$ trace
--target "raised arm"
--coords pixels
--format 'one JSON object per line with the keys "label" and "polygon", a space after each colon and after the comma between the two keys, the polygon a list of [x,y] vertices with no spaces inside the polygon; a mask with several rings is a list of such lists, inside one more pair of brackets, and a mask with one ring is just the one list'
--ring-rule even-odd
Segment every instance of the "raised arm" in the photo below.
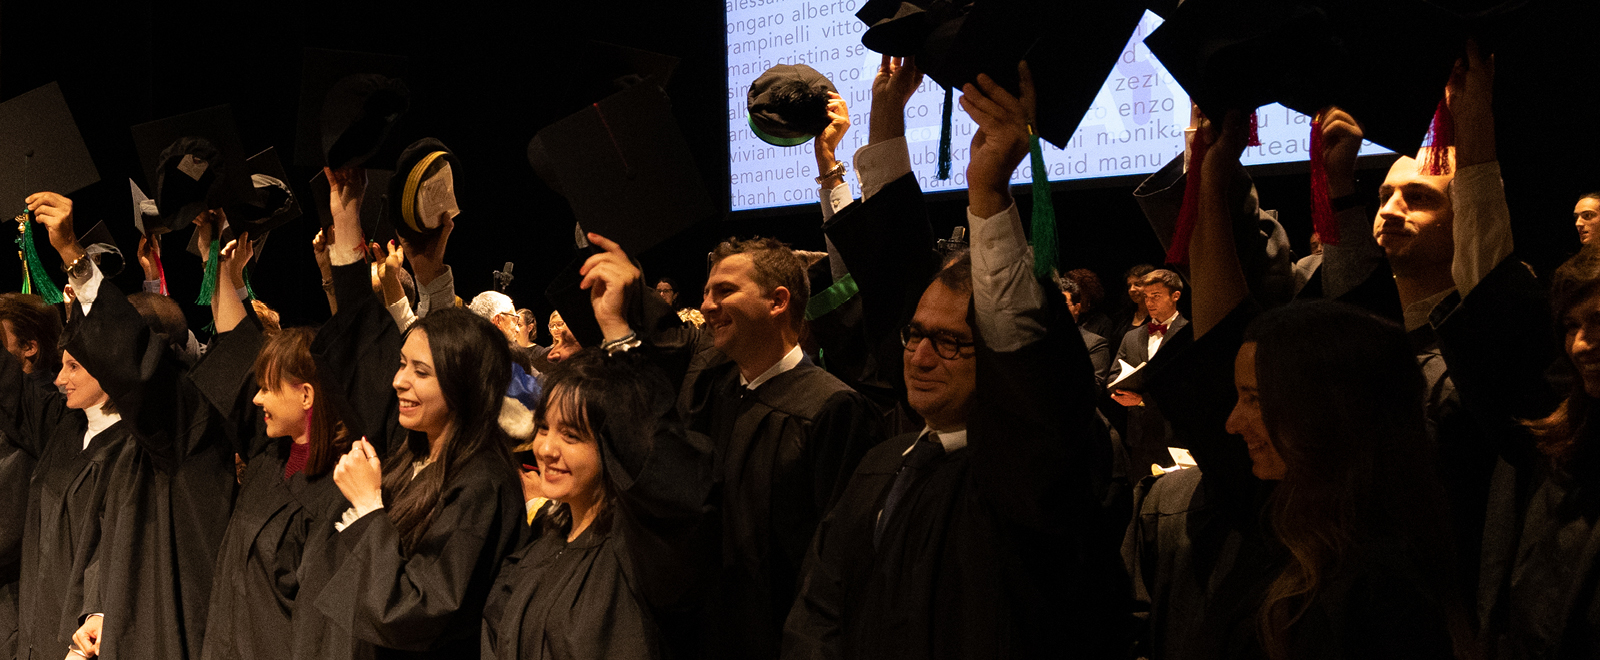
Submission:
{"label": "raised arm", "polygon": [[219,270],[219,282],[213,293],[211,309],[213,314],[216,332],[220,334],[232,331],[249,313],[237,292],[245,287],[243,271],[253,255],[253,246],[248,233],[241,233],[234,241],[230,241],[221,251],[220,256],[223,261]]}
{"label": "raised arm", "polygon": [[1214,125],[1203,128],[1193,139],[1210,141],[1203,164],[1198,212],[1189,250],[1193,288],[1194,337],[1199,338],[1214,327],[1250,293],[1239,258],[1238,249],[1233,237],[1231,215],[1228,208],[1227,195],[1244,146],[1247,130],[1246,115],[1230,110],[1219,132]]}

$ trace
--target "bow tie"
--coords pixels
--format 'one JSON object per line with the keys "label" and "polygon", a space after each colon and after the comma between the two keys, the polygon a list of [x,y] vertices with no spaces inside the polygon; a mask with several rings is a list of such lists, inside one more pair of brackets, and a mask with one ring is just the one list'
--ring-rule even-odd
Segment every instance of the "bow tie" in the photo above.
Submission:
{"label": "bow tie", "polygon": [[1168,325],[1166,324],[1152,322],[1148,324],[1148,333],[1151,335],[1160,335],[1164,337],[1168,329]]}

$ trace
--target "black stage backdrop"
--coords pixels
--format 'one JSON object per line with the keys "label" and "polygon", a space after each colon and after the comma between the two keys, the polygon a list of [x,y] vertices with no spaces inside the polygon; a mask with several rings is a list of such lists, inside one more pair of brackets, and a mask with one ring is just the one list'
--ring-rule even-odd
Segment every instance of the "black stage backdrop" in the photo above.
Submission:
{"label": "black stage backdrop", "polygon": [[[537,180],[525,158],[526,143],[538,129],[597,99],[572,44],[591,38],[682,57],[668,91],[712,198],[727,208],[725,41],[721,2],[535,2],[353,3],[335,2],[215,3],[0,0],[0,98],[7,99],[54,80],[59,81],[100,170],[102,182],[74,195],[80,231],[106,219],[131,264],[117,281],[130,291],[140,285],[125,179],[141,179],[128,128],[138,123],[222,103],[232,104],[247,154],[275,145],[286,164],[292,161],[303,46],[405,54],[411,58],[413,102],[401,138],[438,137],[453,148],[465,165],[458,184],[464,215],[448,250],[463,299],[491,286],[491,272],[508,260],[517,263],[510,293],[519,305],[547,314],[542,285],[571,258],[572,215],[565,202]],[[1600,2],[1534,2],[1535,24],[1498,43],[1496,98],[1500,153],[1521,256],[1544,275],[1577,249],[1570,212],[1577,196],[1600,187],[1600,70],[1590,36],[1600,21]],[[1129,195],[1135,182],[1118,181],[1055,191],[1064,266],[1099,271],[1116,306],[1121,270],[1135,263],[1160,261],[1162,250]],[[692,306],[705,279],[705,254],[720,237],[774,235],[802,249],[822,250],[818,209],[809,205],[753,216],[716,215],[639,257],[648,277],[673,276]],[[286,325],[320,323],[328,314],[309,247],[317,223],[308,216],[274,232],[253,278],[259,297],[282,312]],[[1298,172],[1257,176],[1264,207],[1278,209],[1296,247],[1303,251],[1309,230],[1308,185],[1302,165]],[[168,240],[165,261],[175,297],[191,300],[199,284],[199,260]],[[936,231],[943,234],[965,218],[960,195],[935,200],[931,207]],[[17,290],[19,268],[8,245],[0,261],[0,290]],[[1374,196],[1383,173],[1381,161],[1361,175],[1362,193]],[[288,166],[303,198],[313,171]],[[208,322],[204,308],[190,310],[196,328]],[[1018,188],[1018,199],[1027,215],[1027,188]]]}

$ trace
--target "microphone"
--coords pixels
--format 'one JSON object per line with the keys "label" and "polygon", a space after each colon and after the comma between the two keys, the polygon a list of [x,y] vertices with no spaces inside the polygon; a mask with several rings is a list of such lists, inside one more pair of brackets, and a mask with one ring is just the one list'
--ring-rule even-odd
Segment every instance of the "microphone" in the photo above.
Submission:
{"label": "microphone", "polygon": [[512,273],[515,263],[507,261],[504,265],[502,270],[498,270],[493,272],[494,290],[501,293],[505,293],[514,277]]}

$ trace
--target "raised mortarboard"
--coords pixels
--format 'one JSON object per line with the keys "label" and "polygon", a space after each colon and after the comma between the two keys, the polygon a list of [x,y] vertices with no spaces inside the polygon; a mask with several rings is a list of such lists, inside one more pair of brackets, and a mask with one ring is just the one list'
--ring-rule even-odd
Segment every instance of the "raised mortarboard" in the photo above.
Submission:
{"label": "raised mortarboard", "polygon": [[99,181],[99,175],[57,83],[53,82],[0,104],[0,208],[7,219],[26,209],[25,198],[32,194],[45,191],[68,195]]}
{"label": "raised mortarboard", "polygon": [[299,201],[290,184],[274,148],[270,147],[247,160],[250,170],[254,195],[243,202],[230,206],[226,209],[230,225],[256,238],[269,231],[301,216],[302,212]]}
{"label": "raised mortarboard", "polygon": [[115,278],[125,268],[125,257],[102,220],[79,236],[79,244],[83,247],[85,254],[93,259],[105,277]]}
{"label": "raised mortarboard", "polygon": [[805,64],[779,64],[768,69],[752,83],[747,96],[748,123],[756,136],[769,144],[786,147],[803,144],[818,135],[831,123],[827,111],[830,93],[837,93],[835,86],[819,72]]}
{"label": "raised mortarboard", "polygon": [[[387,212],[389,181],[393,175],[393,171],[366,169],[368,181],[360,212],[363,231],[367,240],[385,244],[396,237]],[[330,187],[324,172],[319,172],[311,181],[312,201],[322,226],[327,227],[333,224],[330,206]]]}
{"label": "raised mortarboard", "polygon": [[254,195],[246,155],[238,137],[231,110],[227,105],[223,105],[134,126],[132,133],[146,177],[146,184],[151,187],[160,216],[144,218],[145,233],[156,234],[179,230],[189,225],[199,213],[212,209],[219,209],[248,200]]}
{"label": "raised mortarboard", "polygon": [[1015,94],[1020,90],[1016,65],[1026,59],[1035,82],[1038,119],[1036,130],[1045,141],[1064,148],[1101,89],[1143,13],[1144,4],[1125,0],[1070,3],[1053,0],[976,0],[967,4],[941,0],[872,0],[855,15],[868,26],[861,42],[869,49],[892,56],[915,57],[918,68],[946,90],[973,82],[981,72]]}
{"label": "raised mortarboard", "polygon": [[1455,61],[1462,55],[1464,39],[1459,17],[1420,0],[1187,0],[1144,42],[1208,117],[1218,120],[1229,110],[1249,110],[1275,101],[1310,117],[1331,104],[1346,110],[1361,123],[1365,138],[1401,154],[1415,154],[1429,130]]}
{"label": "raised mortarboard", "polygon": [[[1453,65],[1463,52],[1464,37],[1458,16],[1419,0],[1186,0],[1144,42],[1208,117],[1220,121],[1229,110],[1249,111],[1274,101],[1312,118],[1330,104],[1348,111],[1361,125],[1366,139],[1402,154],[1415,154],[1435,125],[1436,115],[1445,115],[1442,99]],[[1326,244],[1336,244],[1340,241],[1327,193],[1321,153],[1320,123],[1311,122],[1310,170],[1313,226]],[[1184,264],[1198,200],[1199,179],[1192,170],[1186,181],[1186,195],[1166,261]],[[1447,145],[1449,120],[1443,117],[1433,143]],[[1193,156],[1203,159],[1203,145]]]}
{"label": "raised mortarboard", "polygon": [[402,80],[407,62],[405,57],[359,52],[308,48],[304,50],[294,163],[306,167],[388,167],[398,153],[398,145],[393,138],[396,126],[409,106],[409,91]]}
{"label": "raised mortarboard", "polygon": [[537,174],[553,189],[565,197],[582,227],[616,241],[631,254],[638,255],[715,212],[697,167],[673,115],[669,99],[653,78],[618,92],[539,131],[529,143],[529,160]]}
{"label": "raised mortarboard", "polygon": [[[388,180],[385,214],[396,232],[408,240],[414,240],[436,232],[447,216],[452,219],[460,214],[454,183],[461,164],[450,149],[437,139],[424,138],[409,145],[401,154],[396,164],[394,176]],[[368,190],[373,190],[369,179]]]}

